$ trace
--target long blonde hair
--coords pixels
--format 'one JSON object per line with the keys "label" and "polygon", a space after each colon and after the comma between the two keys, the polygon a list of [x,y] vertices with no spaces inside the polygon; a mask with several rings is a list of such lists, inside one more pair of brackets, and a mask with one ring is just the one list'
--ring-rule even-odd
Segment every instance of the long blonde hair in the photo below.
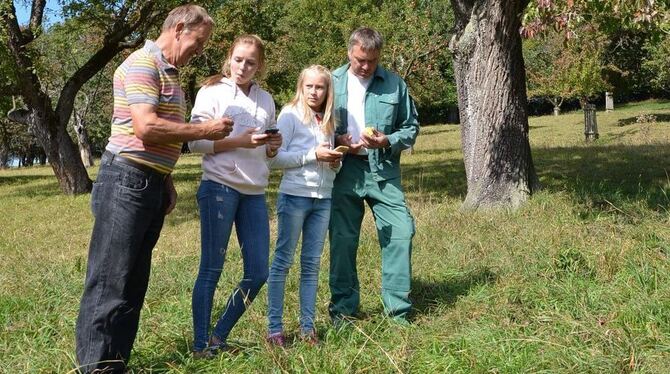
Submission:
{"label": "long blonde hair", "polygon": [[266,65],[265,62],[265,52],[264,43],[260,37],[254,34],[245,34],[237,37],[228,50],[226,58],[222,66],[221,72],[215,75],[208,77],[202,82],[202,86],[206,86],[215,84],[221,81],[222,78],[226,77],[230,77],[231,73],[230,68],[230,60],[235,48],[240,44],[246,44],[255,46],[258,52],[258,69],[255,76],[261,76],[264,74]]}
{"label": "long blonde hair", "polygon": [[328,69],[320,65],[312,65],[302,70],[299,76],[296,86],[296,93],[294,98],[288,104],[302,110],[304,112],[302,121],[304,124],[308,124],[312,122],[314,118],[314,113],[307,103],[303,90],[303,83],[308,73],[315,73],[324,78],[327,83],[324,113],[321,123],[321,127],[324,134],[330,135],[334,133],[334,125],[333,110],[334,94],[332,81],[332,77]]}

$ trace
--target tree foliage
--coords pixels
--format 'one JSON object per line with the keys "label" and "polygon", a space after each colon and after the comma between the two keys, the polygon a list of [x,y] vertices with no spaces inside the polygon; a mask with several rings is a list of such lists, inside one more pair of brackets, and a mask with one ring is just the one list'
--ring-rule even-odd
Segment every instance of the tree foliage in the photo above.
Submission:
{"label": "tree foliage", "polygon": [[642,68],[647,71],[650,79],[649,81],[653,89],[662,92],[666,94],[670,94],[670,33],[658,41],[648,40],[643,49],[647,54],[646,58],[642,61]]}
{"label": "tree foliage", "polygon": [[661,32],[670,32],[670,3],[666,0],[535,0],[529,5],[524,16],[522,32],[525,37],[532,37],[538,34],[544,33],[552,29],[564,31],[569,39],[578,35],[580,31],[589,31],[581,26],[589,25],[605,33],[611,33],[622,28],[634,30],[655,30]]}
{"label": "tree foliage", "polygon": [[550,101],[554,106],[555,113],[560,112],[560,107],[563,101],[569,99],[579,99],[582,105],[611,87],[606,80],[606,70],[612,68],[605,64],[603,57],[606,41],[603,35],[592,34],[588,37],[581,37],[567,41],[560,35],[556,33],[551,33],[541,37],[528,40],[524,45],[524,53],[528,85],[528,94],[532,97],[543,97]]}
{"label": "tree foliage", "polygon": [[638,96],[663,91],[663,79],[657,80],[652,78],[663,75],[664,61],[653,57],[661,54],[653,54],[666,32],[670,32],[669,4],[668,0],[630,0],[626,1],[614,0],[597,1],[581,0],[536,0],[527,7],[523,20],[522,34],[527,38],[525,49],[530,95],[548,97],[555,104],[562,98],[579,98],[582,103],[589,97],[598,95],[608,89],[615,89],[617,94],[623,97]]}

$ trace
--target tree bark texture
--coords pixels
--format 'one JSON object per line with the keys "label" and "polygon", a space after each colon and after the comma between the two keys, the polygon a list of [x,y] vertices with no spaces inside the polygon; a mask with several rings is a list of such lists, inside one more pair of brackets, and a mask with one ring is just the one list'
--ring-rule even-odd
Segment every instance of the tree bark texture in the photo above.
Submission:
{"label": "tree bark texture", "polygon": [[92,155],[90,139],[86,128],[84,119],[82,116],[75,112],[74,116],[75,118],[74,129],[77,137],[80,154],[81,159],[83,164],[86,168],[90,167],[94,165],[93,155]]}
{"label": "tree bark texture", "polygon": [[528,137],[527,100],[520,30],[522,13],[529,0],[452,0],[456,21],[455,33],[450,44],[454,57],[454,71],[456,79],[461,125],[461,137],[468,191],[463,205],[463,209],[502,208],[518,208],[540,185],[533,165]]}

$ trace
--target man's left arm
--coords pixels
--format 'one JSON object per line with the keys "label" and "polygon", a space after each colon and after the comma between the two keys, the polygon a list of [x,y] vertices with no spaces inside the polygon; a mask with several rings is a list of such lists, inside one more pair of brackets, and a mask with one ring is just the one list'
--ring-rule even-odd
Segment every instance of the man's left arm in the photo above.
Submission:
{"label": "man's left arm", "polygon": [[394,125],[394,131],[390,134],[386,135],[392,153],[398,153],[413,146],[418,135],[419,129],[418,117],[414,103],[408,92],[407,86],[404,81],[400,81],[399,94],[398,111]]}

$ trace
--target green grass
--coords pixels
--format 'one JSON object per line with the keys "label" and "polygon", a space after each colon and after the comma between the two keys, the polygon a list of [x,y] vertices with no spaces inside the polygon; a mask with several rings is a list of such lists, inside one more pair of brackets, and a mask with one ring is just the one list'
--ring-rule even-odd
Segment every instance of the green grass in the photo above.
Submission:
{"label": "green grass", "polygon": [[[130,366],[135,372],[210,373],[273,372],[521,373],[574,373],[667,372],[670,361],[670,183],[670,103],[646,102],[621,106],[611,113],[598,112],[599,141],[584,144],[582,112],[530,119],[530,135],[535,165],[544,188],[517,212],[466,213],[458,210],[466,191],[458,126],[441,125],[423,128],[414,153],[403,158],[404,185],[417,226],[413,256],[413,325],[401,327],[383,318],[380,300],[380,256],[371,215],[366,213],[359,253],[359,266],[362,288],[362,317],[349,328],[337,333],[328,323],[327,247],[323,259],[319,287],[317,328],[324,344],[315,349],[297,342],[284,351],[266,346],[266,288],[230,335],[233,342],[242,348],[238,354],[224,354],[212,361],[194,361],[189,353],[192,340],[190,299],[199,259],[199,225],[195,194],[200,175],[199,157],[183,156],[174,175],[180,197],[176,211],[169,216],[154,253],[152,277]],[[0,172],[0,372],[63,373],[74,369],[74,328],[85,271],[87,247],[92,225],[88,196],[62,197],[49,168],[37,167]],[[241,259],[234,239],[216,297],[215,311],[220,312],[227,296],[241,275]],[[285,319],[289,334],[297,333],[297,266],[289,276]],[[268,196],[271,213],[272,238],[276,237],[275,201],[279,175],[274,172]],[[636,123],[639,114],[656,114],[656,123]]]}

